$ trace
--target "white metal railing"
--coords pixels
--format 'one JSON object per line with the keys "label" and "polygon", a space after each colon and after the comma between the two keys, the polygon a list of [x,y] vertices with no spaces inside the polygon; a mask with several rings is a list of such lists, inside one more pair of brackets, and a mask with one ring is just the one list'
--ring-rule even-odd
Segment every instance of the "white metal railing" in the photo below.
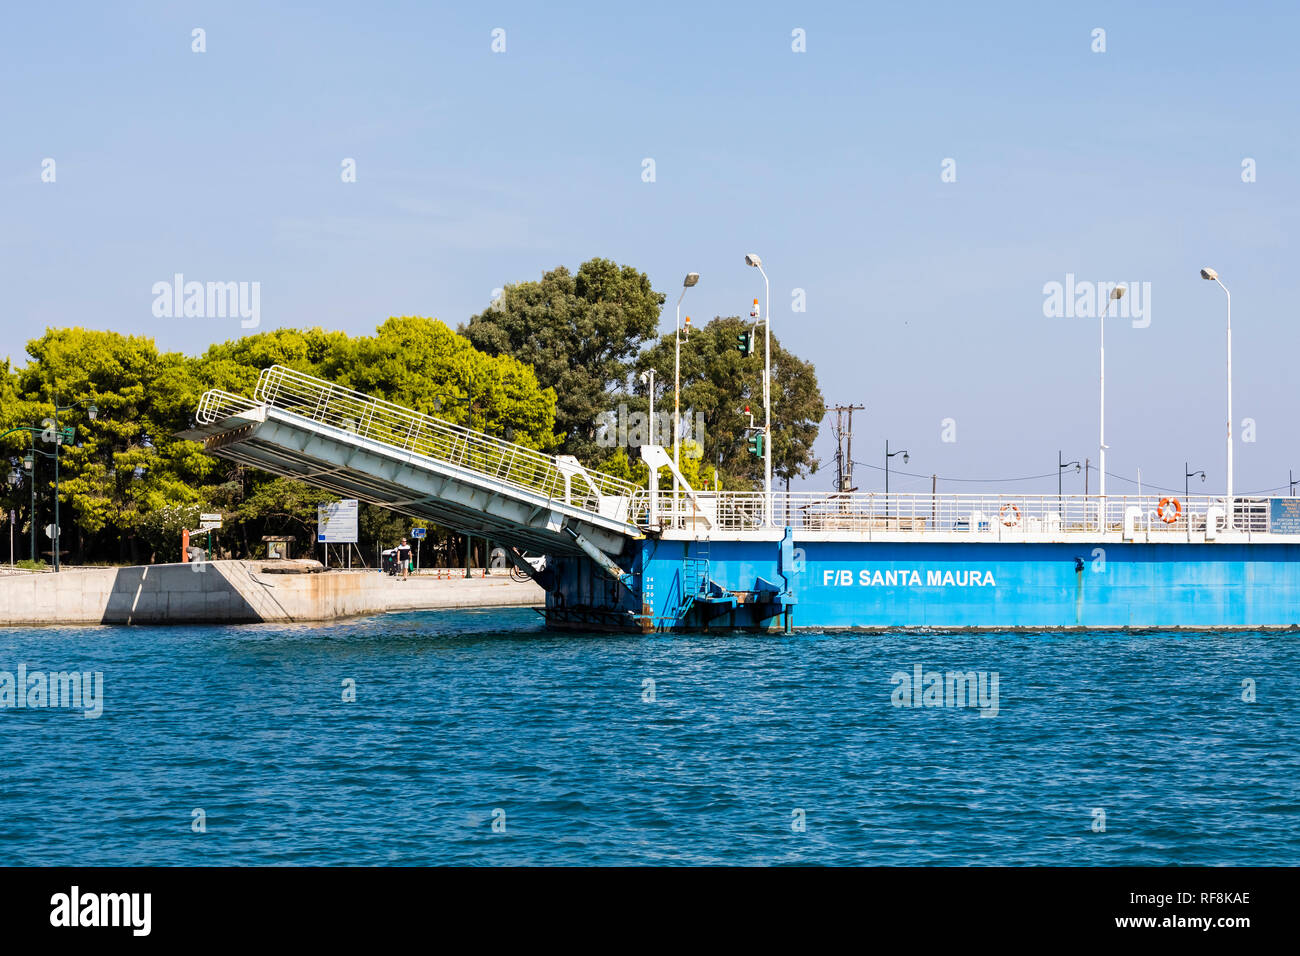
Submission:
{"label": "white metal railing", "polygon": [[601,497],[631,497],[635,489],[629,482],[599,472],[562,470],[553,456],[381,400],[279,365],[262,371],[252,400],[214,389],[202,397],[196,418],[205,425],[241,411],[265,405],[387,445],[488,476],[502,483],[603,514]]}
{"label": "white metal railing", "polygon": [[[772,524],[812,531],[827,531],[991,534],[1006,538],[1022,534],[1091,534],[1131,530],[1149,534],[1205,533],[1209,514],[1216,517],[1212,532],[1228,530],[1226,498],[1213,496],[1149,495],[1069,495],[889,494],[863,493],[773,492]],[[659,491],[653,517],[650,513],[648,492],[641,488],[631,503],[633,523],[683,529],[751,530],[763,527],[763,494],[759,492],[697,492],[698,504],[685,496]],[[1235,497],[1231,531],[1269,532],[1270,528],[1270,498]]]}
{"label": "white metal railing", "polygon": [[195,418],[199,424],[210,424],[258,407],[260,403],[239,395],[221,390],[214,389],[206,392],[201,397]]}

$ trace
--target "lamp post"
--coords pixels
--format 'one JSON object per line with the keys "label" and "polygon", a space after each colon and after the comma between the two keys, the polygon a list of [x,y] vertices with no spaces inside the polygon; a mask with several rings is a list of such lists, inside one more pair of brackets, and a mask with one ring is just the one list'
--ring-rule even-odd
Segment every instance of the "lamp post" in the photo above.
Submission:
{"label": "lamp post", "polygon": [[765,421],[764,434],[764,526],[772,526],[772,513],[771,416],[770,387],[771,362],[770,339],[770,283],[763,267],[761,257],[752,253],[745,256],[746,265],[758,268],[765,281],[765,311],[762,318],[765,330],[765,363],[763,383],[764,411]]}
{"label": "lamp post", "polygon": [[[30,558],[34,563],[36,559],[36,513],[34,472],[35,456],[34,440],[36,435],[41,434],[41,430],[37,428],[28,426],[19,426],[0,434],[0,439],[17,432],[27,432],[31,437],[32,445],[22,460],[22,467],[28,474],[31,486],[31,508],[29,517],[31,532],[31,549]],[[13,481],[13,474],[9,481],[17,487],[18,482]],[[14,475],[22,475],[15,469]]]}
{"label": "lamp post", "polygon": [[[650,435],[654,438],[658,438],[658,431],[655,420],[654,406],[655,394],[654,381],[656,372],[652,367],[640,374],[639,378],[642,383],[647,385],[649,398],[649,421]],[[652,441],[651,444],[657,444],[657,441]]]}
{"label": "lamp post", "polygon": [[889,442],[887,438],[885,445],[885,474],[886,518],[889,514],[889,462],[892,457],[902,454],[905,465],[910,460],[908,452],[905,450],[890,452],[889,447]]}
{"label": "lamp post", "polygon": [[[639,374],[640,380],[648,386],[649,400],[649,426],[651,438],[650,444],[657,444],[657,430],[654,417],[654,384],[655,370],[652,368]],[[658,475],[656,470],[652,468],[649,475],[649,517],[652,524],[657,520],[657,503]]]}
{"label": "lamp post", "polygon": [[1206,481],[1206,473],[1202,470],[1190,470],[1187,462],[1185,460],[1185,500],[1186,498],[1190,512],[1190,500],[1189,481],[1190,477],[1199,475],[1203,483]]}
{"label": "lamp post", "polygon": [[61,412],[71,411],[83,405],[87,405],[87,416],[91,422],[97,418],[98,408],[93,402],[79,401],[67,406],[58,405],[56,394],[55,399],[53,421],[55,450],[53,455],[55,464],[54,485],[54,517],[52,541],[53,553],[53,569],[56,574],[61,570],[60,551],[61,539],[59,486],[60,460],[59,454],[64,437],[59,428],[58,415]]}
{"label": "lamp post", "polygon": [[1064,462],[1062,452],[1058,449],[1058,509],[1063,509],[1063,491],[1062,474],[1065,468],[1073,466],[1077,475],[1081,470],[1081,463],[1077,460],[1069,462]]}
{"label": "lamp post", "polygon": [[1217,282],[1225,292],[1227,299],[1226,352],[1227,380],[1227,476],[1226,480],[1227,518],[1228,529],[1232,529],[1234,523],[1233,516],[1234,509],[1233,498],[1233,453],[1232,370],[1231,300],[1230,293],[1219,277],[1217,271],[1212,268],[1201,268],[1200,275],[1204,280]]}
{"label": "lamp post", "polygon": [[33,451],[29,450],[23,460],[23,467],[28,473],[31,495],[31,501],[29,519],[31,540],[30,545],[30,559],[34,565],[37,559],[36,552],[36,510],[34,465],[35,459]]}
{"label": "lamp post", "polygon": [[1107,448],[1104,437],[1105,413],[1105,399],[1104,388],[1105,384],[1104,363],[1104,320],[1109,312],[1112,302],[1118,302],[1126,292],[1126,287],[1121,285],[1112,289],[1099,319],[1100,337],[1100,366],[1099,383],[1100,397],[1099,442],[1099,529],[1105,531],[1105,496],[1106,466],[1105,455]]}
{"label": "lamp post", "polygon": [[[697,284],[699,279],[699,273],[691,272],[685,276],[681,292],[676,304],[675,340],[674,383],[673,446],[673,458],[676,469],[680,472],[680,368],[681,324],[681,304],[687,289]],[[673,507],[676,512],[679,489],[676,473],[673,479],[674,498]],[[689,334],[689,324],[690,320],[689,315],[686,320]]]}
{"label": "lamp post", "polygon": [[[17,467],[13,467],[7,478],[9,485],[15,490],[22,486],[23,474]],[[14,564],[14,535],[15,513],[12,509],[10,515],[10,562],[11,568]]]}
{"label": "lamp post", "polygon": [[[681,334],[681,304],[687,289],[697,285],[699,278],[699,273],[692,272],[687,274],[683,282],[683,287],[676,304],[675,359],[674,385],[673,450],[674,463],[680,471],[679,443],[680,427],[680,356]],[[687,320],[689,324],[689,315]]]}

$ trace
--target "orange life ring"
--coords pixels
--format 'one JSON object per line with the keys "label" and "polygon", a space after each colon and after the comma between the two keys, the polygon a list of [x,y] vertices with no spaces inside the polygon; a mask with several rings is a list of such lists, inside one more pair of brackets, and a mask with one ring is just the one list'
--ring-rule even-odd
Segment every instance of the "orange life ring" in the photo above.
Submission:
{"label": "orange life ring", "polygon": [[1163,522],[1170,524],[1174,523],[1178,518],[1181,513],[1182,507],[1180,502],[1177,498],[1165,497],[1160,501],[1156,512]]}
{"label": "orange life ring", "polygon": [[1002,524],[1008,527],[1014,527],[1020,524],[1021,512],[1017,505],[1012,503],[1007,503],[1002,506],[999,512],[999,516]]}

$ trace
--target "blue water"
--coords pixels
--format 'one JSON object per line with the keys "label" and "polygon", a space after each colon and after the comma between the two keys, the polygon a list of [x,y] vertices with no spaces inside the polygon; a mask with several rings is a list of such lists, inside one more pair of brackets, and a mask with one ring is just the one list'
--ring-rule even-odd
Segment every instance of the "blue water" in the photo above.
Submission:
{"label": "blue water", "polygon": [[[0,668],[102,670],[106,700],[99,720],[62,710],[0,710],[0,862],[8,864],[1097,864],[1293,864],[1300,860],[1300,638],[1291,635],[711,636],[596,636],[547,633],[532,610],[407,613],[322,626],[124,627],[0,631]],[[967,707],[894,707],[892,675],[918,664],[934,670],[982,670],[999,674],[999,713],[990,719]],[[191,832],[193,809],[206,813],[207,833]],[[1242,702],[1244,678],[1256,681],[1256,702]],[[357,701],[344,703],[342,682],[356,680]],[[1104,809],[1106,832],[1093,832],[1094,809]],[[493,830],[494,811],[504,811],[504,833]]]}

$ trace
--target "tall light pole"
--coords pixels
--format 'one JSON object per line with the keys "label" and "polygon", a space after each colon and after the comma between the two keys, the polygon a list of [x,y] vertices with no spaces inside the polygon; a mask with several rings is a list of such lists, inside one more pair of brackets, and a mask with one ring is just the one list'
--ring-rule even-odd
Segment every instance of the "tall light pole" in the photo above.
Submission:
{"label": "tall light pole", "polygon": [[37,559],[36,546],[36,498],[35,493],[36,489],[34,468],[35,460],[34,449],[30,449],[23,459],[23,467],[27,471],[31,494],[31,501],[29,518],[30,532],[30,560],[35,564]]}
{"label": "tall light pole", "polygon": [[680,356],[681,334],[681,303],[687,289],[696,285],[699,279],[699,273],[692,272],[687,274],[683,282],[683,287],[676,304],[675,359],[674,387],[673,448],[674,463],[680,471],[679,445],[680,425]]}
{"label": "tall light pole", "polygon": [[886,506],[886,518],[889,514],[889,462],[891,458],[897,455],[902,455],[905,465],[910,459],[907,450],[890,452],[888,438],[885,444],[885,484]]}
{"label": "tall light pole", "polygon": [[[29,519],[31,536],[30,551],[30,558],[34,563],[37,557],[36,546],[36,491],[34,467],[35,463],[35,455],[39,453],[48,457],[53,457],[48,453],[38,451],[35,447],[35,438],[43,433],[42,429],[31,426],[19,426],[0,434],[0,439],[17,432],[29,432],[31,444],[27,453],[22,460],[22,468],[26,470],[31,492],[31,502]],[[17,487],[18,483],[13,481],[11,475],[11,483]],[[15,469],[14,474],[21,474]]]}
{"label": "tall light pole", "polygon": [[[649,402],[649,430],[651,438],[650,444],[658,444],[658,432],[655,420],[654,409],[655,390],[654,386],[655,370],[651,368],[640,374],[639,379],[648,386]],[[657,513],[657,500],[658,476],[655,470],[651,468],[649,494],[650,522],[654,523]],[[674,500],[674,509],[676,504]]]}
{"label": "tall light pole", "polygon": [[[21,487],[23,480],[23,474],[18,468],[14,467],[8,475],[8,483],[15,492]],[[16,522],[16,509],[10,509],[10,562],[11,568],[14,564],[14,526]]]}
{"label": "tall light pole", "polygon": [[1064,462],[1061,450],[1058,450],[1058,508],[1063,508],[1063,491],[1062,474],[1065,468],[1073,466],[1077,475],[1081,469],[1081,463],[1077,460],[1069,462]]}
{"label": "tall light pole", "polygon": [[659,434],[655,420],[654,407],[655,394],[654,381],[656,373],[654,369],[650,368],[640,374],[639,378],[642,383],[647,384],[649,399],[649,423],[650,433],[653,438],[657,438]]}
{"label": "tall light pole", "polygon": [[1190,500],[1189,481],[1190,477],[1199,475],[1203,483],[1206,479],[1206,473],[1202,470],[1190,470],[1189,465],[1185,460],[1185,499],[1188,499],[1188,506],[1190,514]]}
{"label": "tall light pole", "polygon": [[764,436],[764,522],[765,526],[772,526],[772,517],[771,412],[770,389],[771,359],[770,342],[770,284],[763,267],[761,257],[752,253],[745,256],[746,265],[758,268],[764,279],[765,285],[765,311],[762,319],[765,330],[765,364],[763,382],[764,412],[765,417]]}
{"label": "tall light pole", "polygon": [[1203,279],[1216,282],[1224,289],[1227,300],[1226,361],[1227,369],[1227,482],[1226,493],[1228,514],[1227,519],[1228,529],[1232,528],[1234,523],[1233,516],[1234,509],[1233,498],[1233,436],[1232,385],[1232,346],[1231,323],[1231,301],[1230,292],[1220,279],[1216,270],[1208,267],[1201,269],[1200,274]]}
{"label": "tall light pole", "polygon": [[[55,465],[54,488],[53,559],[53,571],[59,573],[61,566],[60,556],[61,532],[60,521],[59,470],[60,459],[59,454],[64,437],[58,426],[58,412],[70,411],[87,404],[86,400],[79,401],[67,406],[59,406],[56,394],[55,398],[53,419],[55,452],[53,456]],[[87,413],[89,420],[94,421],[97,416],[98,409],[92,400],[87,406]]]}
{"label": "tall light pole", "polygon": [[1104,321],[1109,311],[1112,302],[1117,302],[1125,295],[1126,288],[1121,285],[1112,289],[1099,319],[1100,337],[1100,369],[1099,380],[1100,402],[1099,435],[1099,470],[1100,474],[1099,489],[1100,500],[1099,505],[1099,529],[1105,531],[1105,517],[1106,445],[1104,437],[1105,415],[1104,333]]}

